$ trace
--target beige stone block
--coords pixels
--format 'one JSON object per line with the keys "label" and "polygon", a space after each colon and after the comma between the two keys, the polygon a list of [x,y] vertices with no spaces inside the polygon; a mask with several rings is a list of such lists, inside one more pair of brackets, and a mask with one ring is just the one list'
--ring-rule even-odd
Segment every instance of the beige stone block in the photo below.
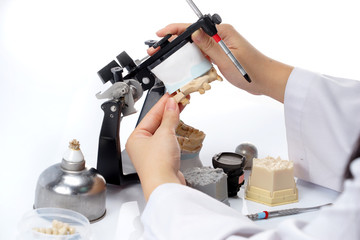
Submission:
{"label": "beige stone block", "polygon": [[292,161],[277,159],[270,157],[262,159],[253,158],[253,162],[252,171],[247,184],[245,195],[246,199],[272,206],[290,203],[298,201],[298,192],[294,178],[293,163]]}

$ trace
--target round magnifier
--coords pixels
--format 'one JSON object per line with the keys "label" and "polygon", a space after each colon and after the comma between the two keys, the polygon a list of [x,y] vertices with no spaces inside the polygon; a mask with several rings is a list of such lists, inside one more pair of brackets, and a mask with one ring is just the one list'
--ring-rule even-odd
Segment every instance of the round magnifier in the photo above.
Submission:
{"label": "round magnifier", "polygon": [[227,181],[228,187],[228,196],[231,197],[236,196],[241,187],[244,183],[244,175],[245,157],[239,154],[230,152],[223,152],[215,155],[212,159],[212,163],[214,168],[222,168],[227,175],[228,177]]}

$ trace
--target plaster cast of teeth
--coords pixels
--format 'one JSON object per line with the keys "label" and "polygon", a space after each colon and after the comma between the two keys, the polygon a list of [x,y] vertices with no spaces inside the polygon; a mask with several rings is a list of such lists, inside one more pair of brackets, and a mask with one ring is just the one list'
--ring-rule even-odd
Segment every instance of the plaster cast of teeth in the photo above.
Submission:
{"label": "plaster cast of teeth", "polygon": [[200,151],[202,147],[202,143],[205,137],[205,133],[188,125],[187,125],[182,121],[181,120],[176,130],[176,133],[179,144],[182,151],[193,152],[198,152]]}
{"label": "plaster cast of teeth", "polygon": [[267,157],[263,159],[254,158],[253,161],[252,171],[247,184],[245,194],[246,199],[261,203],[270,206],[274,206],[296,202],[298,201],[298,191],[294,177],[293,165],[294,167],[293,161],[283,160],[279,157],[276,159],[272,157]]}
{"label": "plaster cast of teeth", "polygon": [[207,73],[195,79],[194,79],[176,91],[176,96],[175,94],[174,98],[177,103],[181,103],[185,106],[189,103],[189,99],[185,97],[191,93],[198,91],[200,94],[204,94],[207,90],[211,89],[210,83],[216,80],[222,81],[222,78],[217,74],[216,70],[213,66]]}
{"label": "plaster cast of teeth", "polygon": [[201,160],[200,162],[199,154],[202,147],[202,143],[205,137],[205,133],[186,124],[181,120],[177,127],[176,132],[177,139],[181,150],[181,154],[180,169],[183,172],[190,168],[197,167],[203,167]]}

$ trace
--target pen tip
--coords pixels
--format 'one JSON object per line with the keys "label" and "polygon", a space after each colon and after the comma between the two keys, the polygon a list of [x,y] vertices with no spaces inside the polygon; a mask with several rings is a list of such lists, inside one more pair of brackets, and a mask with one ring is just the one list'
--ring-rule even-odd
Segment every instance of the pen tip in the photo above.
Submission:
{"label": "pen tip", "polygon": [[247,75],[249,74],[245,74],[244,77],[250,84],[251,82],[251,80],[249,76]]}

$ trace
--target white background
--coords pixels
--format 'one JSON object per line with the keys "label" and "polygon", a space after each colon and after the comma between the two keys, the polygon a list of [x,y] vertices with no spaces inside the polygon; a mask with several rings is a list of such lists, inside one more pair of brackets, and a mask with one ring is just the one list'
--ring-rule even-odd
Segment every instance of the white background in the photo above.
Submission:
{"label": "white background", "polygon": [[[156,39],[155,31],[172,22],[195,22],[197,17],[184,0],[121,1],[107,0],[96,1],[86,0],[0,0],[0,122],[0,147],[1,159],[0,186],[1,240],[5,236],[15,236],[16,225],[22,215],[32,207],[37,178],[44,169],[60,161],[69,141],[74,138],[79,140],[88,165],[96,167],[97,143],[102,120],[101,101],[95,98],[95,94],[104,88],[96,73],[124,49],[133,59],[142,59],[146,54],[145,40]],[[202,13],[218,13],[226,23],[230,23],[261,52],[275,59],[291,65],[335,76],[360,79],[359,60],[360,44],[358,2],[354,0],[335,1],[331,0],[223,0],[219,1],[195,0]],[[233,151],[239,143],[247,141],[254,143],[258,148],[260,157],[269,155],[287,158],[287,151],[282,104],[263,96],[254,96],[233,87],[225,81],[212,83],[212,89],[201,96],[195,92],[192,96],[191,103],[182,114],[182,118],[186,123],[202,130],[207,134],[201,154],[201,158],[205,165],[210,164],[212,155],[221,151]],[[136,115],[123,120],[121,131],[122,145],[136,123]],[[141,105],[140,100],[136,106],[140,111]]]}

